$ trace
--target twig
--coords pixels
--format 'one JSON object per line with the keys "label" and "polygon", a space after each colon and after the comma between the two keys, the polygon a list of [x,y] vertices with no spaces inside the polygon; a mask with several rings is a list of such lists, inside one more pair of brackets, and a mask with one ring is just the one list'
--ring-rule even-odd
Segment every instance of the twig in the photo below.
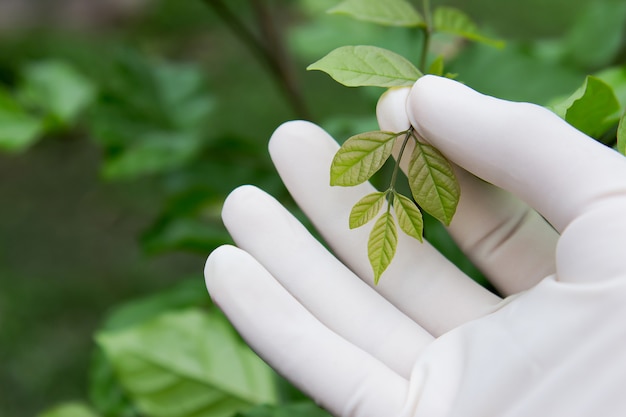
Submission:
{"label": "twig", "polygon": [[423,45],[421,53],[419,68],[423,73],[426,73],[427,54],[430,48],[431,35],[433,28],[431,19],[430,2],[429,0],[423,0],[423,12],[426,26],[423,30],[423,36],[424,36],[422,45]]}
{"label": "twig", "polygon": [[261,42],[221,0],[201,0],[206,4],[217,14],[238,38],[243,42],[259,61],[266,65],[271,74],[285,95],[297,117],[305,119],[310,119],[308,111],[292,72],[283,43],[271,19],[271,15],[264,5],[262,1],[254,0],[252,2],[265,43]]}

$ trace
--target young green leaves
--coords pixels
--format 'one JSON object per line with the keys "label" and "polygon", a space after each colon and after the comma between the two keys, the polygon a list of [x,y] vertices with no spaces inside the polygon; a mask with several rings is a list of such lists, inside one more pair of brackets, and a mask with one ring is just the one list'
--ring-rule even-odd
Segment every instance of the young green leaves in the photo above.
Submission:
{"label": "young green leaves", "polygon": [[379,217],[370,233],[368,244],[368,257],[374,273],[374,282],[377,284],[382,274],[390,264],[395,254],[398,238],[397,231],[393,217],[388,210]]}
{"label": "young green leaves", "polygon": [[[377,218],[370,233],[368,244],[368,256],[374,272],[374,282],[377,283],[394,256],[398,240],[397,227],[407,234],[421,241],[423,230],[422,209],[445,224],[450,224],[459,200],[460,189],[449,162],[438,150],[420,138],[413,130],[408,131],[396,133],[378,131],[359,134],[348,139],[336,154],[331,166],[331,185],[350,186],[365,182],[380,169],[391,155],[395,143],[400,137],[404,137],[388,189],[382,192],[375,192],[365,196],[355,204],[350,214],[349,222],[350,228],[360,227]],[[340,83],[349,87],[364,86],[393,87],[413,85],[424,71],[437,75],[444,75],[443,57],[436,58],[427,66],[431,38],[433,33],[444,33],[502,48],[503,42],[485,36],[471,19],[458,9],[442,6],[430,13],[430,0],[422,0],[422,14],[408,0],[344,0],[327,12],[381,25],[411,28],[421,32],[422,50],[419,68],[401,56],[391,51],[373,46],[347,46],[339,47],[311,65],[306,69],[323,71]],[[396,192],[395,183],[401,160],[408,141],[415,142],[409,162],[407,175],[412,199]],[[445,74],[453,79],[455,74]]]}
{"label": "young green leaves", "polygon": [[335,155],[333,161],[331,168],[331,185],[350,186],[357,185],[366,181],[376,172],[380,169],[391,154],[397,133],[376,131],[359,134],[349,138]]}
{"label": "young green leaves", "polygon": [[[398,133],[378,131],[368,132],[356,135],[347,140],[334,156],[330,169],[331,185],[352,186],[360,184],[370,179],[384,164],[391,155],[396,141],[403,140],[400,152],[396,158],[394,170],[389,186],[385,191],[371,193],[365,196],[354,205],[349,216],[349,225],[351,229],[363,226],[378,216],[370,233],[368,243],[368,257],[374,273],[374,282],[377,283],[395,255],[398,239],[397,226],[409,236],[422,241],[423,223],[420,207],[431,215],[444,223],[449,224],[456,209],[460,194],[460,190],[452,169],[446,158],[436,149],[419,138],[413,129]],[[413,200],[396,192],[397,173],[408,141],[414,141],[414,149],[410,157],[407,176]],[[379,215],[386,202],[386,210]]]}
{"label": "young green leaves", "polygon": [[449,224],[455,212],[459,196],[459,187],[449,162],[437,149],[416,139],[415,147],[410,159],[408,171],[409,184],[413,197],[423,209],[445,224]]}

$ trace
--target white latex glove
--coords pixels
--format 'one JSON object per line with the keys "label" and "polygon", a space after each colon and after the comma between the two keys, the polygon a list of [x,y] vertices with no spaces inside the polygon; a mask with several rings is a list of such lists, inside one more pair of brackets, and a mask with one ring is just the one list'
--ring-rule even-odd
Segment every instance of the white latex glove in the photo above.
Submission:
{"label": "white latex glove", "polygon": [[462,192],[457,213],[449,229],[462,248],[506,298],[501,299],[477,285],[431,247],[399,233],[398,254],[375,288],[366,250],[368,227],[348,230],[348,214],[353,204],[373,188],[368,184],[346,188],[329,186],[329,165],[338,146],[322,129],[305,122],[289,122],[277,129],[270,142],[270,152],[284,183],[333,251],[333,255],[272,197],[248,185],[235,190],[224,204],[223,219],[239,248],[224,246],[211,253],[204,272],[211,296],[258,354],[334,415],[359,417],[440,416],[485,417],[601,417],[626,416],[626,158],[575,130],[549,111],[535,105],[503,101],[480,94],[456,82],[426,75],[413,88],[388,92],[380,100],[377,111],[381,129],[399,131],[411,125],[456,164]]}

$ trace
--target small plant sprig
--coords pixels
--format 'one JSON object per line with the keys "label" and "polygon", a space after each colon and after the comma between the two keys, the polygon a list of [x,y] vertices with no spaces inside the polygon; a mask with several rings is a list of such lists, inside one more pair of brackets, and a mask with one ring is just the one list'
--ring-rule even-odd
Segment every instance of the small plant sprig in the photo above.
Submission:
{"label": "small plant sprig", "polygon": [[[366,195],[353,206],[349,218],[349,227],[353,229],[365,225],[378,216],[369,236],[368,247],[368,257],[374,273],[374,283],[378,284],[381,276],[390,264],[395,254],[398,241],[397,223],[402,231],[421,242],[423,233],[422,209],[448,226],[454,214],[460,197],[460,189],[451,165],[444,155],[418,135],[412,127],[402,132],[375,131],[358,134],[347,139],[335,155],[331,165],[331,186],[354,186],[369,180],[385,163],[392,154],[396,142],[401,141],[388,189]],[[413,27],[422,32],[422,46],[419,69],[401,55],[383,48],[363,45],[338,47],[306,69],[324,71],[341,84],[352,87],[361,86],[395,87],[410,86],[421,76],[426,65],[432,35],[436,32],[446,33],[500,47],[502,42],[483,36],[469,17],[459,10],[449,7],[439,7],[431,14],[429,0],[424,0],[422,14],[406,0],[346,0],[329,10],[329,13],[347,15],[356,19],[387,26]],[[404,196],[397,191],[396,183],[401,162],[410,140],[414,146],[409,159],[407,176],[412,197]],[[438,56],[429,66],[428,72],[438,75],[444,75],[443,57]],[[379,215],[386,203],[386,209]]]}
{"label": "small plant sprig", "polygon": [[[368,246],[368,256],[373,270],[376,284],[393,259],[397,245],[397,235],[396,222],[392,214],[392,208],[395,213],[398,225],[402,231],[422,242],[423,222],[420,207],[445,224],[449,224],[456,209],[460,194],[460,190],[450,163],[438,150],[419,137],[412,127],[403,132],[392,132],[376,131],[359,134],[348,139],[335,155],[331,165],[331,185],[352,186],[360,184],[370,179],[383,165],[391,155],[396,141],[402,140],[388,187],[385,191],[378,191],[367,195],[357,202],[352,209],[349,218],[349,227],[353,229],[365,225],[379,214],[386,200],[386,209],[377,219],[369,237]],[[401,194],[396,189],[397,174],[409,141],[413,141],[414,147],[410,156],[407,175],[413,200]]]}

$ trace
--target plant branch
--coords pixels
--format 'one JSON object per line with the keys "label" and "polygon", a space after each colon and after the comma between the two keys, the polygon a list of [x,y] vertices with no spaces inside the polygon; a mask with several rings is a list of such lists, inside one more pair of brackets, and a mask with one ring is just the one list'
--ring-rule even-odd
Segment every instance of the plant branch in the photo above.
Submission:
{"label": "plant branch", "polygon": [[252,0],[252,4],[257,14],[259,25],[266,41],[266,49],[270,54],[275,65],[277,74],[285,93],[298,117],[310,119],[308,110],[294,74],[292,66],[283,39],[278,30],[278,27],[272,19],[272,15],[266,6],[267,1],[259,0]]}
{"label": "plant branch", "polygon": [[269,65],[268,58],[268,53],[263,44],[259,42],[255,36],[238,18],[221,0],[201,0],[214,11],[230,29],[250,50],[257,58]]}
{"label": "plant branch", "polygon": [[425,23],[426,24],[423,30],[423,38],[421,54],[419,68],[422,73],[426,74],[426,69],[427,57],[430,46],[431,37],[433,29],[430,7],[430,0],[423,0],[423,11]]}
{"label": "plant branch", "polygon": [[263,1],[256,0],[252,1],[263,38],[263,42],[241,22],[237,15],[226,6],[222,0],[201,0],[206,4],[217,14],[230,29],[248,48],[259,61],[266,66],[286,97],[297,117],[305,119],[310,119],[308,110],[292,71],[283,42]]}

